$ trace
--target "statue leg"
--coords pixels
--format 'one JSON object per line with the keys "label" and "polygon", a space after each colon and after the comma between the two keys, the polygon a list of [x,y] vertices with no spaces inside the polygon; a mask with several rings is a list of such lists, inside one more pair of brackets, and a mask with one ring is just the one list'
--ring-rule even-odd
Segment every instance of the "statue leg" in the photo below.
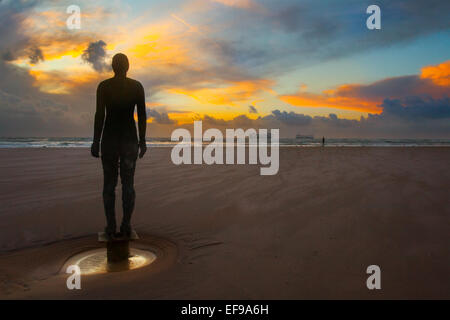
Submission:
{"label": "statue leg", "polygon": [[117,184],[118,178],[118,156],[112,155],[102,155],[102,160],[104,176],[103,197],[104,206],[107,223],[105,230],[109,235],[113,235],[116,231],[115,208],[115,189]]}
{"label": "statue leg", "polygon": [[131,231],[130,223],[135,204],[135,200],[134,177],[136,164],[137,154],[137,146],[135,151],[133,145],[133,148],[126,153],[121,156],[120,163],[120,172],[122,188],[122,196],[123,218],[121,226],[121,232],[122,232],[129,236]]}

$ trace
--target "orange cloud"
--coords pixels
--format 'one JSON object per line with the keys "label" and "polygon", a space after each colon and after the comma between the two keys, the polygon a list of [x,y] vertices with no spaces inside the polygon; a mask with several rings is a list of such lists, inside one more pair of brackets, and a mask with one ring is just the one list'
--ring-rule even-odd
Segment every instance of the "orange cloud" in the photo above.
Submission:
{"label": "orange cloud", "polygon": [[279,97],[282,101],[295,106],[304,107],[324,107],[344,109],[353,110],[362,112],[381,113],[382,109],[377,105],[383,100],[381,99],[369,100],[350,95],[353,90],[358,88],[360,86],[356,84],[354,85],[343,85],[334,90],[327,90],[320,94],[309,93],[302,90],[293,95],[283,95]]}
{"label": "orange cloud", "polygon": [[117,45],[123,52],[127,54],[133,66],[133,70],[139,70],[147,73],[149,67],[155,73],[172,74],[177,73],[189,66],[194,66],[199,65],[198,60],[201,56],[195,53],[195,46],[192,40],[192,28],[188,28],[177,19],[172,18],[149,24],[147,24],[134,30],[132,35],[127,35],[117,40]]}
{"label": "orange cloud", "polygon": [[[78,58],[93,40],[98,40],[98,34],[108,34],[107,32],[101,33],[106,28],[105,21],[114,15],[101,7],[90,7],[81,11],[82,21],[82,30],[86,29],[95,30],[95,34],[93,31],[73,32],[67,29],[66,24],[67,17],[70,15],[63,10],[49,10],[41,11],[37,10],[25,17],[20,26],[21,31],[29,38],[29,46],[38,48],[42,50],[45,61],[56,60],[66,56],[74,58]],[[15,53],[16,62],[20,64],[26,64],[25,60],[28,58],[28,51],[26,48]],[[112,44],[104,36],[100,37],[108,43],[108,49]]]}
{"label": "orange cloud", "polygon": [[188,123],[192,123],[196,117],[198,117],[197,113],[193,112],[168,112],[168,116],[171,117],[169,118],[175,121],[180,125]]}
{"label": "orange cloud", "polygon": [[433,81],[436,85],[443,86],[450,86],[450,60],[449,60],[440,64],[432,66],[427,66],[421,69],[421,75],[420,75],[422,79],[429,79]]}
{"label": "orange cloud", "polygon": [[38,87],[43,92],[54,94],[69,94],[73,88],[79,87],[91,83],[97,83],[100,79],[98,73],[94,72],[73,72],[70,74],[68,74],[56,71],[29,70],[29,74],[34,78],[34,86]]}
{"label": "orange cloud", "polygon": [[41,47],[44,52],[45,59],[46,61],[59,59],[65,56],[69,56],[75,58],[82,55],[83,51],[85,50],[89,43],[89,42],[77,44],[69,41],[66,44],[65,41],[61,42],[55,42],[53,43],[47,43]]}
{"label": "orange cloud", "polygon": [[272,92],[270,88],[273,84],[273,81],[264,79],[259,79],[257,80],[247,80],[231,82],[227,86],[207,87],[197,89],[175,88],[168,89],[168,92],[172,93],[185,95],[203,103],[218,105],[229,105],[233,106],[237,103],[246,101],[262,91]]}
{"label": "orange cloud", "polygon": [[[150,23],[143,21],[132,21],[130,25],[116,26],[114,40],[101,35],[102,26],[94,32],[67,32],[64,23],[67,15],[63,12],[45,11],[29,17],[24,24],[24,29],[30,30],[31,43],[36,43],[43,52],[44,60],[37,65],[29,65],[27,52],[23,52],[13,64],[31,69],[30,73],[35,80],[35,85],[45,92],[58,94],[71,92],[74,87],[98,77],[80,57],[93,39],[101,39],[108,43],[108,55],[120,51],[126,53],[129,57],[131,66],[130,75],[139,79],[155,77],[155,83],[168,92],[186,95],[207,104],[230,105],[252,98],[262,90],[269,91],[273,82],[266,80],[248,80],[243,71],[233,65],[222,66],[223,61],[216,59],[214,50],[205,50],[205,40],[208,36],[208,27],[191,25],[188,15],[172,14]],[[224,1],[225,5],[250,8],[256,4],[251,1]],[[89,18],[106,15],[104,11],[91,11]],[[228,71],[227,75],[215,74],[220,67]],[[57,29],[48,28],[45,21],[50,21]],[[243,79],[238,81],[231,81],[227,79]],[[158,83],[158,75],[163,79]]]}
{"label": "orange cloud", "polygon": [[157,102],[148,102],[148,100],[145,104],[147,108],[158,107],[164,106],[164,104]]}
{"label": "orange cloud", "polygon": [[319,94],[311,93],[305,91],[305,86],[302,86],[297,93],[289,95],[283,95],[279,96],[280,100],[292,105],[302,107],[324,107],[353,110],[362,112],[379,113],[383,110],[379,106],[385,98],[398,98],[415,95],[418,96],[425,95],[439,98],[444,96],[448,96],[448,86],[450,86],[450,60],[434,66],[426,66],[422,68],[420,75],[404,76],[383,79],[369,84],[347,84],[341,85],[334,89],[326,90]]}

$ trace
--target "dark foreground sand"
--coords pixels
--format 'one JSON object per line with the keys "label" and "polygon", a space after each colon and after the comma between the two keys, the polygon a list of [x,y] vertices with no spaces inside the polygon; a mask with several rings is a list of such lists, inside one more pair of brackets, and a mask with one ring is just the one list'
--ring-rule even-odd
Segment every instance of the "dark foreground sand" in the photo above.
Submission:
{"label": "dark foreground sand", "polygon": [[[82,290],[69,291],[66,287],[66,274],[59,273],[65,261],[72,255],[85,249],[98,247],[95,234],[104,227],[104,219],[101,198],[102,175],[100,161],[90,157],[88,149],[0,149],[0,298],[149,298],[288,299],[311,298],[450,298],[450,169],[450,148],[281,148],[280,153],[280,170],[277,176],[259,176],[259,166],[218,166],[172,165],[169,148],[150,149],[147,157],[138,162],[136,180],[137,202],[133,224],[144,239],[135,245],[149,244],[159,255],[158,261],[146,268],[127,272],[81,277]],[[366,287],[366,267],[372,264],[380,265],[382,290],[370,292]]]}

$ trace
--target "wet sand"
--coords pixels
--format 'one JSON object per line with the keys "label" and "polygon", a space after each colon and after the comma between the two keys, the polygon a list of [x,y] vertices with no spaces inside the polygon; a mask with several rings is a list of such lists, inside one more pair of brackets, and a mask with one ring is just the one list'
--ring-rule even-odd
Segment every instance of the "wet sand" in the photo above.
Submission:
{"label": "wet sand", "polygon": [[[101,198],[102,176],[100,160],[89,157],[89,149],[0,149],[0,298],[66,299],[85,298],[190,299],[345,299],[450,298],[450,200],[450,148],[425,147],[385,148],[367,148],[280,148],[280,172],[274,176],[259,176],[259,165],[173,165],[170,159],[170,148],[152,148],[144,159],[138,161],[135,182],[137,196],[134,226],[142,238],[133,245],[151,247],[158,255],[156,262],[145,268],[125,272],[81,277],[82,290],[67,290],[66,284],[67,275],[60,270],[69,257],[81,251],[102,246],[96,240],[96,233],[104,228],[104,217]],[[381,290],[369,291],[366,286],[366,267],[373,264],[381,266]],[[117,213],[121,215],[119,183],[117,197]]]}

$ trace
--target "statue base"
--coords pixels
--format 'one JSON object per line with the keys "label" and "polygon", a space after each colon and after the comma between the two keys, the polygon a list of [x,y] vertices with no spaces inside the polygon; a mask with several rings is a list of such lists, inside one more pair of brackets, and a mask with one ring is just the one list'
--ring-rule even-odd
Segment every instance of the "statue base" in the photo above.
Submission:
{"label": "statue base", "polygon": [[139,239],[139,237],[136,232],[137,231],[132,230],[130,237],[123,237],[119,236],[117,237],[111,238],[104,232],[98,232],[98,242],[106,242],[107,254],[107,263],[117,263],[127,261],[130,256],[129,242],[135,240]]}

